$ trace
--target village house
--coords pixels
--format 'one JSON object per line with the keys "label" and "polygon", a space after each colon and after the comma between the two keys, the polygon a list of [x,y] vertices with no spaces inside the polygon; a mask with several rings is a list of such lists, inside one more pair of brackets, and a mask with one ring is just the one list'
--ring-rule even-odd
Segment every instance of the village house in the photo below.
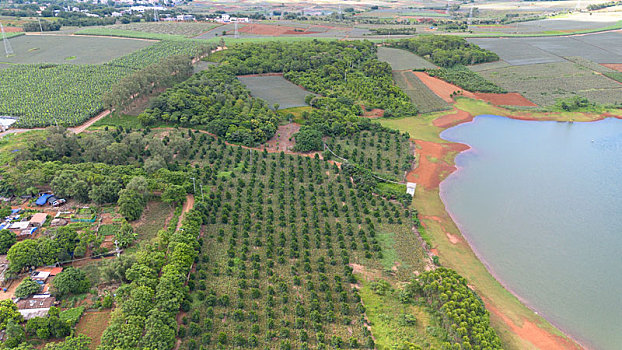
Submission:
{"label": "village house", "polygon": [[48,314],[50,307],[56,305],[56,298],[48,294],[36,294],[26,298],[17,298],[15,302],[21,315],[22,315],[26,321],[35,317],[44,317]]}

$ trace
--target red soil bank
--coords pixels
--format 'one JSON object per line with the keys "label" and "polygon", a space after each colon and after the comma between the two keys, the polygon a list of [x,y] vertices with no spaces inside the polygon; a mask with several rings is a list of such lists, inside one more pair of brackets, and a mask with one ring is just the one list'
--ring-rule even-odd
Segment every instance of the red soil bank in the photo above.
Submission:
{"label": "red soil bank", "polygon": [[481,93],[477,92],[473,94],[479,99],[490,103],[499,106],[522,106],[537,107],[537,105],[521,95],[521,94],[515,92],[502,94],[498,93]]}
{"label": "red soil bank", "polygon": [[451,96],[453,92],[461,91],[463,96],[471,98],[476,98],[474,94],[463,89],[455,85],[449,83],[437,78],[429,76],[426,72],[413,72],[422,82],[436,94],[444,100],[449,103],[453,103],[454,102]]}

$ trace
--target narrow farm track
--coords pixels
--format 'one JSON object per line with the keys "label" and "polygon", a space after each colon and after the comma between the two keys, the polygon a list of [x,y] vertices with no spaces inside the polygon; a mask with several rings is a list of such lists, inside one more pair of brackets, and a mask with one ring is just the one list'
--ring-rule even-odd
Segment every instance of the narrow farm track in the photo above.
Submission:
{"label": "narrow farm track", "polygon": [[[111,113],[110,110],[105,110],[96,116],[88,120],[84,123],[78,126],[68,128],[68,130],[78,134],[83,132],[89,127],[101,119],[105,117]],[[6,131],[0,133],[0,138],[1,138],[7,135],[14,134],[18,134],[35,130],[43,130],[46,128],[34,128],[30,129],[10,129]]]}
{"label": "narrow farm track", "polygon": [[195,200],[193,195],[192,194],[188,194],[186,198],[186,202],[184,204],[182,211],[182,213],[179,218],[177,226],[177,230],[181,228],[184,215],[185,214],[191,210],[194,206],[194,204]]}

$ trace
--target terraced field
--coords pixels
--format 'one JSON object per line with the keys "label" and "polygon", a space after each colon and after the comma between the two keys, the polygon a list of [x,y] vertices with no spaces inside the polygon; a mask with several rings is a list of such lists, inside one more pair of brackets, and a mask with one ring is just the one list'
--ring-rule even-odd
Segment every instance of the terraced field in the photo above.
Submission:
{"label": "terraced field", "polygon": [[426,113],[448,109],[450,108],[450,105],[432,91],[417,77],[410,71],[393,71],[393,77],[398,86],[409,96],[411,100],[417,107],[421,113]]}

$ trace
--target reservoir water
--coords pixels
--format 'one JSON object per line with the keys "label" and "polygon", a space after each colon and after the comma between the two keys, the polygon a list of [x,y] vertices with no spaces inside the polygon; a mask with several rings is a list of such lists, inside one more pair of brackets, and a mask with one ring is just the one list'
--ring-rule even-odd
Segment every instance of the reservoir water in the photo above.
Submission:
{"label": "reservoir water", "polygon": [[612,119],[586,123],[520,121],[497,116],[478,116],[471,122],[448,129],[441,134],[442,139],[468,144],[471,149],[456,156],[458,170],[441,183],[441,196],[447,209],[480,258],[500,281],[528,305],[588,348],[607,350],[622,350],[622,120]]}

